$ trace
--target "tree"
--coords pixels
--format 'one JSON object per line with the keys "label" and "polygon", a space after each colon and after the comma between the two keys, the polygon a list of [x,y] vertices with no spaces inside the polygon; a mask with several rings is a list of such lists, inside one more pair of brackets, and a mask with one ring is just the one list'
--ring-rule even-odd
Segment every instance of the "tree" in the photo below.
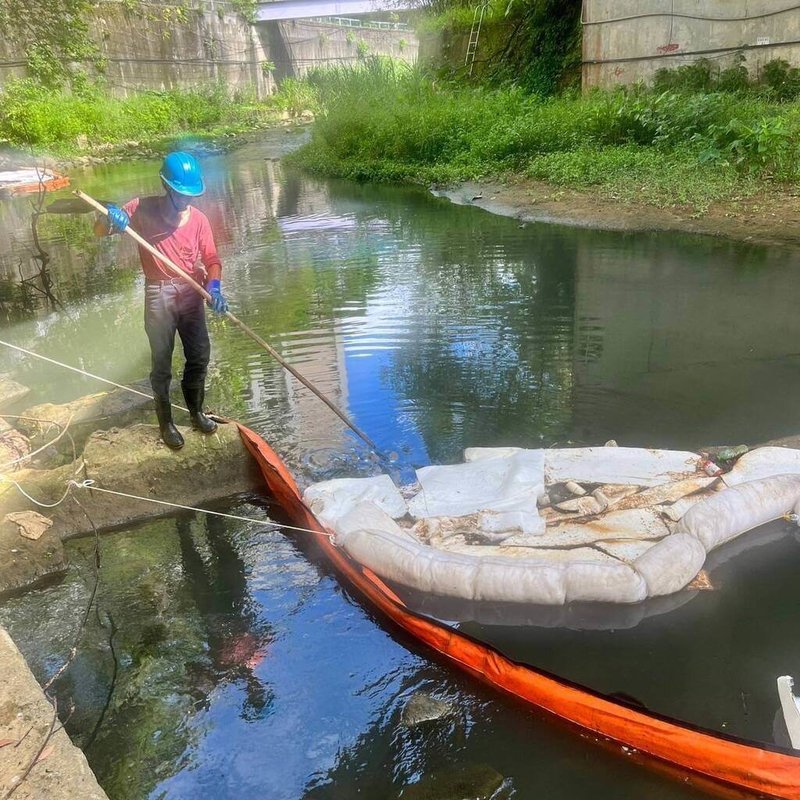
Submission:
{"label": "tree", "polygon": [[27,67],[32,78],[43,85],[53,87],[73,82],[85,73],[75,65],[89,61],[99,66],[101,62],[99,49],[90,36],[89,25],[91,14],[98,5],[98,0],[0,0],[0,34],[25,54]]}

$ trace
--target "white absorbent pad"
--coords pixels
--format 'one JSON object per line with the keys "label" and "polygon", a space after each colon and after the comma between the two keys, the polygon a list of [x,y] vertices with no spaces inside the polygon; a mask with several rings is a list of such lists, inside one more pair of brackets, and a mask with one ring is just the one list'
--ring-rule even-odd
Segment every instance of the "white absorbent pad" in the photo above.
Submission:
{"label": "white absorbent pad", "polygon": [[780,447],[762,447],[751,451],[740,457],[730,472],[723,475],[722,479],[727,486],[733,486],[759,479],[790,474],[800,474],[800,450]]}
{"label": "white absorbent pad", "polygon": [[570,449],[545,449],[545,480],[548,485],[571,480],[581,483],[620,484],[643,486],[655,486],[691,477],[697,472],[700,458],[697,454],[691,452],[620,447],[591,447]]}
{"label": "white absorbent pad", "polygon": [[538,515],[537,498],[544,490],[544,460],[542,451],[520,451],[504,457],[489,458],[463,464],[426,467],[416,471],[421,490],[408,503],[409,512],[416,518],[447,516],[463,516],[484,511],[504,512],[509,511],[520,511]]}
{"label": "white absorbent pad", "polygon": [[776,519],[792,511],[800,495],[800,475],[783,475],[748,482],[716,493],[691,507],[681,519],[675,529],[675,533],[687,533],[696,537],[708,552],[747,531]]}
{"label": "white absorbent pad", "polygon": [[312,485],[304,492],[303,499],[318,519],[330,528],[336,528],[336,521],[360,503],[367,501],[373,503],[392,518],[402,518],[407,512],[405,500],[392,480],[388,475],[381,475],[372,478],[334,479]]}

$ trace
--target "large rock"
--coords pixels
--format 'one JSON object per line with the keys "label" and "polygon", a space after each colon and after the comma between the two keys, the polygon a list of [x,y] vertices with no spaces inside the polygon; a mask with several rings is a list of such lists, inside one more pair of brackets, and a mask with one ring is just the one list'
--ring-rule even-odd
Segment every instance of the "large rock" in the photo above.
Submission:
{"label": "large rock", "polygon": [[455,711],[453,704],[436,698],[426,692],[418,691],[413,693],[403,708],[401,714],[401,724],[406,727],[411,728],[427,723],[436,721],[453,715]]}
{"label": "large rock", "polygon": [[[11,742],[0,748],[0,792],[3,796],[17,784],[13,800],[37,800],[67,798],[86,800],[109,800],[93,774],[83,753],[74,745],[56,719],[55,732],[50,735],[53,719],[53,710],[17,648],[6,632],[0,629],[0,743]],[[25,778],[22,778],[48,735],[49,740],[39,758]]]}
{"label": "large rock", "polygon": [[[32,449],[38,449],[57,437],[60,429],[69,424],[68,435],[64,435],[54,446],[56,453],[45,453],[39,462],[51,466],[67,463],[80,454],[89,436],[96,431],[154,420],[153,402],[150,398],[119,389],[80,397],[66,404],[40,404],[24,410],[15,426],[30,438]],[[134,387],[143,392],[149,392],[149,385],[138,384]]]}

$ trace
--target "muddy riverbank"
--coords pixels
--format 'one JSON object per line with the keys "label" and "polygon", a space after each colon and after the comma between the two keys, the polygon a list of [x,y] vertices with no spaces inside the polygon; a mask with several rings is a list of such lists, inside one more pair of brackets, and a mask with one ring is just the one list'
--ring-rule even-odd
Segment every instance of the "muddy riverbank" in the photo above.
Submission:
{"label": "muddy riverbank", "polygon": [[505,180],[466,183],[450,188],[434,190],[434,194],[448,198],[457,204],[473,205],[494,213],[515,218],[522,222],[547,222],[594,229],[631,232],[668,231],[702,234],[762,245],[800,246],[800,194],[793,190],[778,187],[749,196],[711,204],[703,212],[691,205],[662,207],[641,203],[628,203],[597,192],[574,190],[520,177],[510,177]]}

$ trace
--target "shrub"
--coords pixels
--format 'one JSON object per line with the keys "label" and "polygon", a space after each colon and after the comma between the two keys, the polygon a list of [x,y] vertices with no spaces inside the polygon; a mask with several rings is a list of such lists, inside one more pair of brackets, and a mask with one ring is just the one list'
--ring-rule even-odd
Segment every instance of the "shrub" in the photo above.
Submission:
{"label": "shrub", "polygon": [[296,116],[307,110],[315,111],[318,106],[316,88],[308,81],[303,79],[287,78],[280,83],[277,93],[273,97],[272,101],[277,108],[287,111],[291,115]]}
{"label": "shrub", "polygon": [[797,171],[796,162],[798,151],[797,133],[792,131],[782,117],[765,117],[750,125],[734,117],[725,124],[711,124],[705,135],[695,137],[706,145],[701,154],[701,161],[712,161],[731,164],[746,171],[768,173],[780,179],[796,178]]}
{"label": "shrub", "polygon": [[790,66],[786,60],[776,59],[765,64],[761,73],[761,80],[771,96],[778,100],[786,101],[795,99],[800,93],[800,70]]}
{"label": "shrub", "polygon": [[695,62],[671,69],[663,68],[656,71],[653,81],[653,87],[657,92],[674,91],[683,91],[694,92],[711,91],[715,82],[713,74],[715,67],[709,59],[700,59]]}
{"label": "shrub", "polygon": [[74,149],[77,137],[86,137],[90,143],[109,142],[158,136],[190,130],[201,130],[223,122],[232,103],[221,86],[206,90],[145,92],[122,99],[111,98],[100,86],[89,87],[83,92],[44,88],[29,80],[8,83],[0,96],[0,136],[15,144],[64,150]]}

